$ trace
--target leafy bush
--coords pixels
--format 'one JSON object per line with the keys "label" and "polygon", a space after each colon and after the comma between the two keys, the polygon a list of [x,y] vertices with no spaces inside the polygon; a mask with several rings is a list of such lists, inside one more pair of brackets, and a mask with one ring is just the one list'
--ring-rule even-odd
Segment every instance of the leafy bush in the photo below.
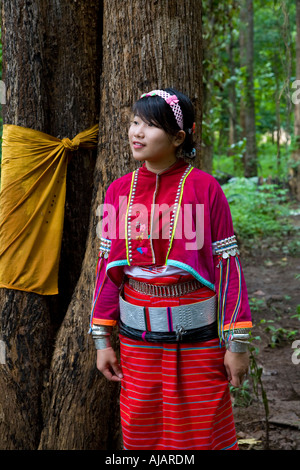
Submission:
{"label": "leafy bush", "polygon": [[289,209],[289,205],[287,197],[287,190],[280,188],[274,184],[268,184],[258,185],[258,178],[242,178],[232,178],[225,184],[222,187],[230,205],[235,231],[240,238],[245,240],[250,239],[260,239],[269,236],[276,236],[280,237],[286,235],[292,230],[292,225],[288,222]]}

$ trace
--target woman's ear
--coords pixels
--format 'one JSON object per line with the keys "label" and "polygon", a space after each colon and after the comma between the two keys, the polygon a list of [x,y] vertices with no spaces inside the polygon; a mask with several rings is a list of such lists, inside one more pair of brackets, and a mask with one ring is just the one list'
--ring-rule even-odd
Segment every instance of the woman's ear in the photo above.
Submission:
{"label": "woman's ear", "polygon": [[178,147],[183,144],[186,135],[185,131],[181,130],[174,136],[174,141],[173,141],[175,146]]}

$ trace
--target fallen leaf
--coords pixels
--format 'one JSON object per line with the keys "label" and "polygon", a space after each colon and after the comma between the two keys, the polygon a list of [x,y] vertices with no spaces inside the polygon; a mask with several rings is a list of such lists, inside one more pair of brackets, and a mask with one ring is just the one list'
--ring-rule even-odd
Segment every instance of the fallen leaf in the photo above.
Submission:
{"label": "fallen leaf", "polygon": [[241,445],[251,445],[260,444],[261,442],[262,441],[252,438],[248,438],[250,439],[242,439],[238,440],[238,444]]}
{"label": "fallen leaf", "polygon": [[265,266],[270,267],[274,265],[275,264],[271,261],[267,260],[264,261]]}
{"label": "fallen leaf", "polygon": [[265,296],[266,295],[265,292],[264,292],[261,290],[257,290],[253,295]]}

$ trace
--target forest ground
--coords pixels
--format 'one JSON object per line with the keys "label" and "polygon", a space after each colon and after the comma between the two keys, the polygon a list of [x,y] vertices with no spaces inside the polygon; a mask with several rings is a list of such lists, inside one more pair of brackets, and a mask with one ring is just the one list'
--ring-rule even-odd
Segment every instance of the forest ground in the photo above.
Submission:
{"label": "forest ground", "polygon": [[[295,354],[298,364],[292,362],[292,358],[295,351],[292,347],[293,341],[299,340],[298,349],[300,345],[300,315],[296,318],[290,318],[297,313],[297,307],[300,303],[300,279],[295,277],[300,274],[300,259],[299,254],[286,254],[282,248],[289,243],[299,240],[300,230],[285,240],[266,239],[259,245],[241,251],[242,263],[252,309],[253,327],[253,337],[257,336],[261,339],[255,340],[252,344],[257,347],[256,362],[262,369],[261,379],[267,398],[269,409],[269,438],[267,439],[266,415],[261,392],[256,396],[254,392],[251,374],[248,375],[248,389],[252,402],[247,406],[233,406],[240,450],[264,450],[267,443],[270,450],[300,450],[300,353]],[[278,340],[272,345],[271,333],[265,330],[269,326],[273,327]],[[300,229],[300,215],[290,217],[294,226]],[[287,339],[287,332],[294,332],[292,338]],[[299,213],[299,204],[296,209]]]}

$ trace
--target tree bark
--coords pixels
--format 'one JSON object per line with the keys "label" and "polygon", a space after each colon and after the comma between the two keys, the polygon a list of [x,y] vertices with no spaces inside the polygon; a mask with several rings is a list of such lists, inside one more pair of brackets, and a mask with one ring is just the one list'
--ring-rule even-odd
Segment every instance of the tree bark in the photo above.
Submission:
{"label": "tree bark", "polygon": [[201,5],[199,1],[191,0],[184,2],[174,0],[165,2],[132,1],[124,2],[111,0],[104,3],[103,44],[103,71],[101,79],[100,138],[94,180],[94,189],[90,224],[85,257],[79,281],[64,321],[58,335],[49,380],[48,395],[50,399],[47,409],[47,420],[41,438],[40,449],[66,449],[105,450],[121,448],[121,436],[118,416],[115,405],[118,400],[118,386],[114,384],[107,385],[106,379],[96,372],[93,364],[96,356],[91,338],[87,334],[94,281],[94,274],[99,242],[96,236],[97,206],[102,203],[106,189],[111,181],[136,168],[135,162],[130,158],[127,135],[131,105],[144,92],[152,89],[173,86],[187,93],[192,99],[197,109],[198,132],[201,119]]}
{"label": "tree bark", "polygon": [[[2,0],[3,79],[7,92],[3,115],[4,123],[27,127],[42,131],[58,137],[74,137],[76,133],[97,122],[99,107],[100,39],[101,30],[98,23],[100,6],[98,0],[72,2],[64,0],[57,2],[30,0]],[[0,449],[37,449],[43,424],[42,395],[44,382],[51,359],[54,337],[79,276],[84,250],[88,224],[94,166],[96,153],[79,151],[74,154],[69,168],[64,235],[60,275],[60,296],[45,297],[34,294],[5,289],[0,290],[1,340],[5,346],[5,364],[0,365]],[[69,33],[73,30],[77,31],[73,36]]]}

